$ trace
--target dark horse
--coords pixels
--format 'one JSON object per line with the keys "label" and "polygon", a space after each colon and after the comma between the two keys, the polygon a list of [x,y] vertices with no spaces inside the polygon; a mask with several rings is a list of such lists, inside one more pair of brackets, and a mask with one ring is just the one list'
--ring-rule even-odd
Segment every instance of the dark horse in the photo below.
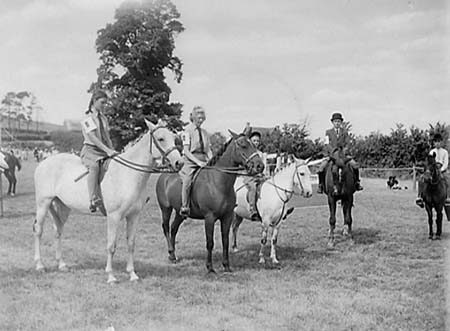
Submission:
{"label": "dark horse", "polygon": [[335,244],[334,232],[336,223],[336,211],[337,201],[340,200],[342,207],[344,219],[344,226],[343,235],[352,237],[352,218],[351,211],[354,199],[353,195],[355,191],[355,184],[353,171],[348,163],[351,159],[345,157],[343,151],[340,147],[332,153],[330,157],[330,161],[327,167],[325,185],[325,192],[327,195],[330,214],[329,223],[330,225],[328,247],[333,248]]}
{"label": "dark horse", "polygon": [[[204,219],[206,239],[207,257],[206,266],[209,272],[214,272],[212,261],[212,252],[214,245],[214,224],[218,218],[221,223],[221,231],[223,254],[223,264],[225,271],[230,272],[229,259],[229,233],[234,211],[236,200],[234,185],[239,169],[245,169],[250,176],[260,173],[265,169],[255,147],[244,134],[239,135],[232,133],[232,139],[227,142],[208,163],[205,167],[200,169],[192,184],[190,217],[194,219]],[[156,192],[158,201],[162,214],[162,227],[168,246],[169,257],[170,261],[176,261],[175,248],[176,237],[179,227],[184,219],[179,213],[181,205],[181,192],[182,186],[181,177],[177,174],[164,173],[160,176],[156,185]],[[176,212],[173,222],[169,224],[173,208]]]}
{"label": "dark horse", "polygon": [[17,180],[15,174],[15,172],[16,166],[18,171],[22,170],[21,169],[21,163],[19,159],[17,157],[10,153],[4,152],[6,153],[2,153],[5,155],[5,160],[8,165],[8,169],[5,170],[4,173],[9,182],[8,195],[14,196],[16,192],[16,186]]}
{"label": "dark horse", "polygon": [[435,155],[428,155],[425,164],[425,171],[422,177],[422,196],[428,216],[429,232],[429,239],[433,239],[433,207],[436,212],[436,223],[437,231],[436,229],[435,239],[440,239],[442,232],[442,226],[443,212],[446,196],[446,182],[440,170],[440,166],[435,159]]}

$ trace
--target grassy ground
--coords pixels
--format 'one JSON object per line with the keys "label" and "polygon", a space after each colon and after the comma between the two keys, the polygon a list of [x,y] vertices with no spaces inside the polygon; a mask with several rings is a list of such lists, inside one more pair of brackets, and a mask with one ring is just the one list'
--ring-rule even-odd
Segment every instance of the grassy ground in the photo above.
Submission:
{"label": "grassy ground", "polygon": [[[220,232],[217,224],[214,263],[218,272],[216,276],[206,276],[204,227],[201,221],[186,221],[180,229],[177,248],[180,262],[174,265],[167,261],[167,249],[160,225],[160,216],[153,190],[156,177],[152,177],[149,187],[150,200],[142,214],[139,227],[136,256],[136,270],[142,281],[129,284],[125,271],[126,253],[123,225],[114,264],[120,282],[113,286],[107,285],[104,270],[106,259],[106,223],[103,217],[73,214],[66,225],[63,245],[65,260],[71,267],[68,273],[57,272],[54,256],[52,220],[48,219],[45,225],[42,254],[48,272],[39,273],[34,270],[32,224],[34,215],[34,200],[32,172],[36,164],[30,160],[19,174],[18,196],[5,199],[5,214],[0,223],[0,330],[104,330],[112,325],[117,330],[409,330],[445,330],[446,300],[448,293],[448,271],[443,265],[450,266],[448,224],[445,220],[442,241],[429,241],[425,212],[413,205],[414,191],[387,191],[382,180],[364,179],[365,191],[356,195],[354,214],[354,245],[340,237],[335,250],[327,250],[328,210],[322,196],[308,200],[294,199],[292,205],[309,207],[296,209],[280,231],[278,256],[282,266],[258,265],[259,227],[249,222],[242,224],[239,238],[240,252],[231,255],[232,274],[222,273]],[[342,226],[342,216],[338,215],[338,226]]]}

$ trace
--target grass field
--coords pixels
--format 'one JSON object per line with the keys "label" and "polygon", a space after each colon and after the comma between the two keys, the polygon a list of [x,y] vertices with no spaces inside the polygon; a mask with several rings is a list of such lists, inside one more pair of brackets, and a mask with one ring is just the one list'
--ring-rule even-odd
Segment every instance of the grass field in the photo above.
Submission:
{"label": "grass field", "polygon": [[[206,274],[205,261],[206,252],[203,222],[187,220],[180,228],[177,247],[179,263],[171,265],[167,258],[167,250],[153,188],[157,176],[152,176],[148,186],[149,201],[141,215],[136,246],[136,271],[142,280],[131,284],[125,271],[126,251],[123,224],[114,265],[120,282],[112,286],[106,283],[106,223],[103,217],[78,214],[73,214],[66,225],[63,241],[63,253],[71,271],[65,273],[57,271],[53,245],[53,221],[48,217],[43,236],[42,258],[48,270],[43,273],[36,272],[33,264],[34,245],[32,226],[34,215],[34,189],[32,175],[36,163],[27,161],[18,176],[18,194],[15,198],[5,197],[5,216],[0,219],[0,330],[104,330],[111,326],[116,330],[344,330],[446,330],[448,285],[449,247],[449,223],[444,221],[442,241],[429,241],[425,210],[414,207],[414,191],[387,191],[383,180],[363,179],[364,192],[356,194],[354,213],[354,245],[340,237],[334,251],[327,250],[328,212],[323,196],[306,200],[296,197],[291,204],[299,207],[281,228],[278,253],[281,267],[258,264],[260,226],[247,222],[242,223],[239,239],[240,252],[231,255],[232,274],[223,273],[221,266],[220,226],[216,225],[214,264],[218,273],[212,276]],[[339,229],[343,224],[340,213],[338,220]],[[3,190],[7,182],[3,178]]]}

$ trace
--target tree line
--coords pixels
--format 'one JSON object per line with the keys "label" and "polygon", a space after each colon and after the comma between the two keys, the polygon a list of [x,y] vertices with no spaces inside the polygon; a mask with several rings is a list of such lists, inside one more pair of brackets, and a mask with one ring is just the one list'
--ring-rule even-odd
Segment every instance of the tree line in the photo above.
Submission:
{"label": "tree line", "polygon": [[[110,94],[110,103],[105,110],[111,126],[111,136],[116,149],[119,150],[130,141],[137,138],[145,129],[144,118],[156,120],[161,117],[168,122],[168,126],[175,131],[180,131],[185,123],[181,121],[183,104],[170,102],[171,89],[166,81],[166,74],[170,72],[176,82],[180,83],[183,76],[181,59],[175,55],[175,38],[185,30],[180,20],[180,14],[171,0],[129,0],[122,3],[115,11],[114,21],[98,31],[95,43],[100,62],[97,72],[97,78],[86,91],[91,92],[97,89],[104,89]],[[399,123],[389,134],[373,132],[366,136],[356,136],[351,134],[350,152],[363,167],[409,167],[422,161],[431,148],[430,137],[439,131],[447,141],[449,128],[446,124],[438,122],[426,129],[412,127],[408,129]],[[319,158],[323,156],[323,140],[311,138],[306,124],[283,124],[262,135],[262,150],[268,153],[292,154],[302,158],[312,157]],[[30,119],[32,114],[40,108],[34,95],[30,92],[8,93],[1,103],[0,112],[21,117],[25,120]],[[213,151],[226,141],[222,133],[214,133],[211,138]],[[80,144],[79,138],[70,136],[69,141],[64,144],[68,148],[74,144]],[[65,134],[57,134],[59,143]],[[351,123],[344,123],[351,132]]]}

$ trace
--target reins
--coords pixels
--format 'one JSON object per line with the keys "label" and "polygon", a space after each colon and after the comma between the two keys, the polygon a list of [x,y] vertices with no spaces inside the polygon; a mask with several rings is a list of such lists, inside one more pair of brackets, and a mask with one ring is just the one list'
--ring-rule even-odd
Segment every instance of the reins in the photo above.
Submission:
{"label": "reins", "polygon": [[[124,166],[139,172],[150,173],[154,173],[169,172],[171,171],[162,171],[167,167],[156,167],[150,166],[143,164],[136,163],[126,159],[119,155],[111,156],[111,159]],[[173,151],[177,149],[177,147],[173,146],[166,151],[160,146],[153,136],[154,132],[163,127],[164,126],[158,126],[149,131],[150,139],[150,144],[149,149],[150,155],[154,156],[153,155],[153,141],[155,146],[159,151],[161,155],[159,158],[154,158],[154,160],[161,158],[163,159],[163,163],[168,160],[168,155]],[[172,167],[169,161],[169,166],[173,172],[176,172]]]}

